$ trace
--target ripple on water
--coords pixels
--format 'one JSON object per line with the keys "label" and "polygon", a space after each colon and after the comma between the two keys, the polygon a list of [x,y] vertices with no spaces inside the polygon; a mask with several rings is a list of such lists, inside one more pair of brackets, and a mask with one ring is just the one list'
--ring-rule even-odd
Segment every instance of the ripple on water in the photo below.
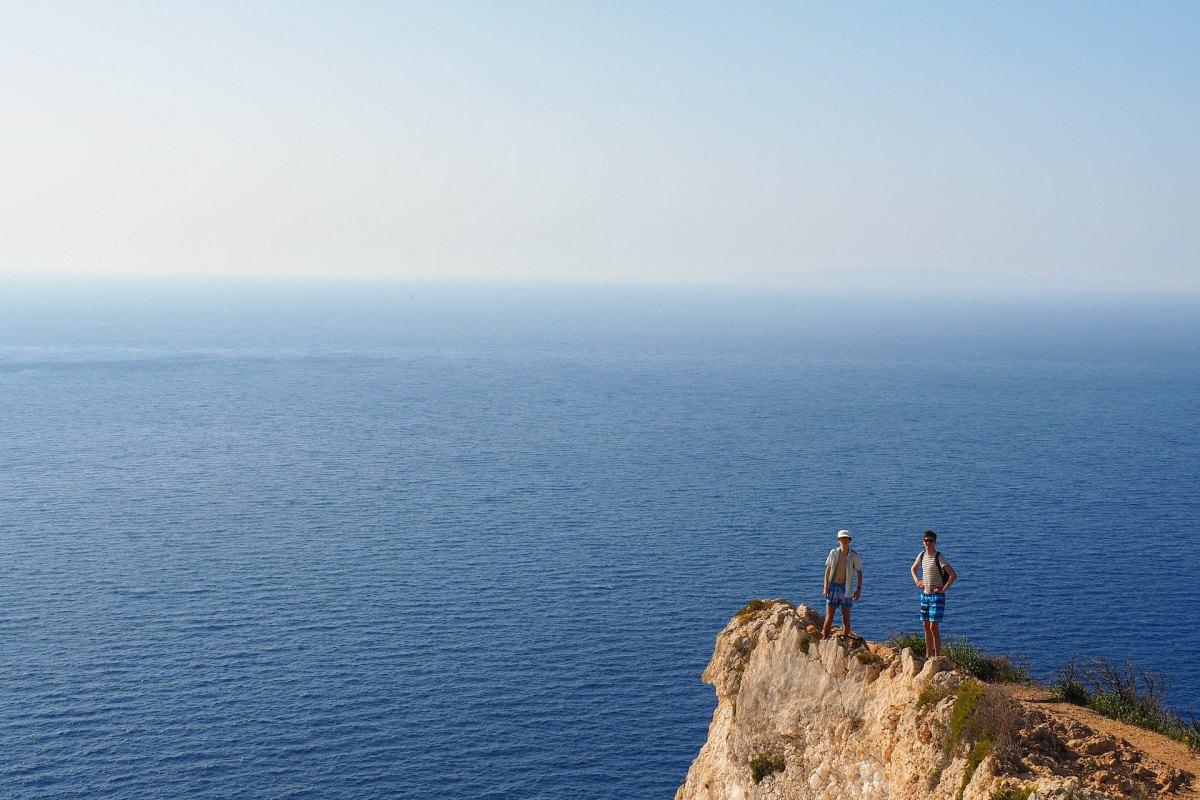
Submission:
{"label": "ripple on water", "polygon": [[[851,526],[867,569],[869,591],[855,618],[869,636],[915,627],[916,604],[906,572],[926,526],[938,529],[963,582],[951,600],[947,629],[998,649],[1024,650],[1043,674],[1073,651],[1136,656],[1175,676],[1179,705],[1200,706],[1200,674],[1191,661],[1200,633],[1159,609],[1194,606],[1194,589],[1180,581],[1149,592],[1127,564],[1167,558],[1184,575],[1200,566],[1189,537],[1200,519],[1192,488],[1200,459],[1200,431],[1194,408],[1200,377],[1171,360],[1148,358],[1136,368],[1108,357],[946,359],[935,349],[907,362],[855,353],[825,357],[667,351],[626,356],[609,352],[546,358],[523,353],[416,351],[390,356],[274,357],[270,353],[26,352],[0,372],[0,479],[3,483],[0,708],[0,796],[18,798],[486,798],[671,796],[704,737],[714,697],[698,680],[718,631],[748,596],[784,596],[818,605],[820,566],[833,530]],[[1160,531],[1151,546],[1134,533]]]}

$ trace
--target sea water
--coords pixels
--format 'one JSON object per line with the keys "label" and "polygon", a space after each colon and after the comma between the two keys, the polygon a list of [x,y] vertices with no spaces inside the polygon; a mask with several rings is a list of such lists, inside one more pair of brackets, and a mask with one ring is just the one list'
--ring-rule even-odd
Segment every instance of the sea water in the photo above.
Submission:
{"label": "sea water", "polygon": [[838,528],[851,528],[866,574],[854,624],[871,639],[920,626],[909,568],[929,527],[961,578],[949,596],[944,631],[997,651],[1026,654],[1036,674],[1048,677],[1071,654],[1131,658],[1171,676],[1175,708],[1200,708],[1195,531],[1200,523],[1200,343],[1193,306],[1166,300],[870,300],[727,291],[430,287],[342,290],[237,287],[103,290],[69,296],[45,289],[3,299],[0,346],[0,793],[4,798],[670,798],[703,740],[715,698],[699,680],[717,632],[748,598],[783,596],[820,607],[821,570]]}

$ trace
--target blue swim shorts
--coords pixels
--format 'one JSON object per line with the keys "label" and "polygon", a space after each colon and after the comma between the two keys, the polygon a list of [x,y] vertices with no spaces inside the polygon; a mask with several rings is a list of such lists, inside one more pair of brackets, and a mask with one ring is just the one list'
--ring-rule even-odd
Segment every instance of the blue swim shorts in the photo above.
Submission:
{"label": "blue swim shorts", "polygon": [[920,611],[922,620],[932,622],[941,622],[944,616],[945,610],[945,596],[944,592],[929,594],[922,592],[920,594]]}
{"label": "blue swim shorts", "polygon": [[851,608],[853,603],[852,597],[846,593],[846,588],[843,583],[831,582],[829,585],[829,595],[826,601],[827,606],[846,608]]}

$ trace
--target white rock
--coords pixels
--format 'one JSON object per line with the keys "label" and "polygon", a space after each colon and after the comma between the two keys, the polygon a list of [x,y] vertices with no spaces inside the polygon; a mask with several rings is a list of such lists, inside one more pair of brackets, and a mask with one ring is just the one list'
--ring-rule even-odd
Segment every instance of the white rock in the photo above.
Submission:
{"label": "white rock", "polygon": [[[930,766],[942,758],[941,739],[928,733],[932,715],[948,715],[949,704],[917,712],[914,676],[936,684],[957,679],[937,663],[926,664],[923,670],[907,649],[880,671],[847,669],[851,656],[837,640],[811,640],[806,654],[800,644],[807,636],[802,629],[809,610],[803,606],[793,609],[781,604],[733,622],[721,633],[703,679],[717,687],[718,701],[707,738],[677,793],[676,800],[761,800],[769,796],[786,800],[816,800],[820,798],[890,800],[952,800],[959,782],[945,779],[934,792],[926,789]],[[755,785],[748,764],[756,754],[772,750],[787,755],[788,767]],[[972,780],[972,793],[986,798],[991,779],[990,772]],[[962,774],[962,757],[946,767],[946,775]]]}

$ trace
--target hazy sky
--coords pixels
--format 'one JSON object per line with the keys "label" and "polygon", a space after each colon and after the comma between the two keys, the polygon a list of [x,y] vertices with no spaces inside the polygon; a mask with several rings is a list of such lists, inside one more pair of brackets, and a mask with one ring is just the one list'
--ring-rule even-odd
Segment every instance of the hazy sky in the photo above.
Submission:
{"label": "hazy sky", "polygon": [[110,3],[6,3],[0,47],[5,119],[0,129],[0,275],[459,277],[783,283],[820,286],[1009,288],[1200,292],[1200,10],[1192,3],[919,4],[493,3]]}

